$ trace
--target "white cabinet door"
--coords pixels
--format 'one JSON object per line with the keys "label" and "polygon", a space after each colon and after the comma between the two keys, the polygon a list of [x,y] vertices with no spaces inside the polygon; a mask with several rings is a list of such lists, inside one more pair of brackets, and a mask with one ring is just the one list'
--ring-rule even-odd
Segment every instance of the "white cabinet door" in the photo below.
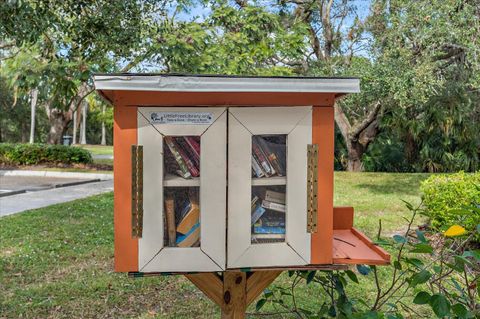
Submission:
{"label": "white cabinet door", "polygon": [[[139,272],[157,272],[220,271],[225,269],[226,177],[226,137],[227,113],[225,108],[213,107],[172,108],[138,107],[138,145],[143,145],[143,200],[144,206],[143,233],[139,241]],[[188,173],[199,169],[200,177],[187,177],[175,155],[183,155],[188,159],[182,157],[184,165],[190,159],[193,166],[187,166]],[[171,205],[167,207],[167,199]],[[174,146],[172,151],[169,144]]]}
{"label": "white cabinet door", "polygon": [[310,263],[310,235],[307,231],[307,145],[311,143],[312,129],[312,107],[237,107],[229,109],[228,162],[228,197],[227,268],[287,266],[305,265]]}

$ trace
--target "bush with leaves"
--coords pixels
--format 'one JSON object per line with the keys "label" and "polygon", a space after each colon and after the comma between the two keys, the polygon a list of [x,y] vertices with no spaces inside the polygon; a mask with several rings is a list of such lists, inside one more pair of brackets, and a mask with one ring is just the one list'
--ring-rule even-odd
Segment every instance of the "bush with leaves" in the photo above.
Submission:
{"label": "bush with leaves", "polygon": [[[462,172],[454,174],[438,175],[434,175],[422,182],[421,187],[423,201],[425,208],[424,212],[426,216],[430,218],[432,226],[436,229],[444,232],[450,225],[457,224],[463,225],[469,231],[473,231],[480,222],[480,182],[480,172],[469,174]],[[480,240],[480,235],[477,235],[475,239]]]}
{"label": "bush with leaves", "polygon": [[89,164],[93,162],[91,154],[88,151],[78,147],[59,145],[35,144],[16,144],[0,143],[0,164],[7,165],[26,165],[49,164]]}
{"label": "bush with leaves", "polygon": [[[395,251],[392,268],[384,267],[358,265],[355,272],[351,270],[325,271],[290,271],[289,276],[293,279],[290,287],[275,287],[266,291],[257,303],[256,312],[261,310],[265,304],[270,304],[282,314],[289,313],[298,318],[386,318],[391,319],[408,317],[413,318],[480,318],[480,251],[473,249],[473,239],[480,231],[480,224],[471,232],[467,232],[462,226],[454,225],[442,234],[432,234],[417,230],[413,230],[412,226],[417,215],[423,213],[423,207],[414,208],[407,202],[407,206],[412,212],[405,235],[396,235],[389,241],[378,239],[379,244],[390,246]],[[318,309],[305,309],[298,300],[297,291],[302,283],[309,285],[317,285],[324,292],[317,297],[325,299]],[[370,301],[351,295],[347,286],[360,284],[358,274],[366,280],[372,280],[375,290],[370,293],[373,297]],[[468,213],[468,209],[476,209],[476,207],[465,207],[463,213]]]}

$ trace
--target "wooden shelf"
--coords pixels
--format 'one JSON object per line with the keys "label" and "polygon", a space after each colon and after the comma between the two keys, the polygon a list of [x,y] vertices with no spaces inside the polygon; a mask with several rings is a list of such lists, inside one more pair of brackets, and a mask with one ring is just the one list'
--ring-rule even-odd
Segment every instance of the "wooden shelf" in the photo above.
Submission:
{"label": "wooden shelf", "polygon": [[168,174],[167,174],[164,179],[163,184],[164,187],[199,187],[200,185],[200,177],[194,177],[190,179],[185,179],[179,176]]}
{"label": "wooden shelf", "polygon": [[286,176],[276,176],[274,177],[266,177],[256,178],[252,178],[252,186],[267,186],[282,185],[286,185]]}

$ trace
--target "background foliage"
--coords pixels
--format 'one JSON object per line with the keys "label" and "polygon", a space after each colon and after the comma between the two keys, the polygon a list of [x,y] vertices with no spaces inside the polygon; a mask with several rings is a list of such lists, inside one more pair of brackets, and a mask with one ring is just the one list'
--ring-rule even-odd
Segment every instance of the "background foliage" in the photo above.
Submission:
{"label": "background foliage", "polygon": [[425,213],[431,220],[432,226],[437,230],[444,231],[453,224],[458,224],[464,226],[469,232],[474,231],[478,224],[480,224],[480,172],[473,174],[467,174],[461,172],[456,174],[440,175],[435,175],[422,182],[421,188],[425,209]]}
{"label": "background foliage", "polygon": [[[30,95],[33,89],[39,90],[36,141],[58,143],[62,134],[72,134],[73,112],[83,105],[93,90],[91,77],[94,72],[167,72],[275,75],[354,76],[360,77],[362,92],[342,99],[336,105],[337,134],[336,153],[336,169],[407,172],[424,172],[477,171],[480,164],[480,134],[477,127],[480,122],[480,4],[474,0],[420,0],[415,2],[403,0],[286,0],[248,1],[244,0],[138,1],[25,1],[4,1],[0,6],[0,53],[1,97],[0,139],[7,142],[18,142],[27,140]],[[107,141],[111,143],[111,108],[103,115],[102,101],[98,100],[89,107],[91,113],[87,118],[87,141],[98,144],[102,121],[106,121]]]}

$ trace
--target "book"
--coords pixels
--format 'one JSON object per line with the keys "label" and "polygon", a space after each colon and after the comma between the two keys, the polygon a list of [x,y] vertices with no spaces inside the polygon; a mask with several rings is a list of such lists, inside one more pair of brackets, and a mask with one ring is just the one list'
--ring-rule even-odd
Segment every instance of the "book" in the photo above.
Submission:
{"label": "book", "polygon": [[251,210],[253,213],[253,209],[254,210],[256,206],[258,201],[259,201],[259,197],[258,196],[254,196],[252,199],[251,204]]}
{"label": "book", "polygon": [[166,197],[165,202],[165,211],[168,241],[168,246],[172,247],[176,245],[176,236],[175,215],[174,198],[170,195]]}
{"label": "book", "polygon": [[192,150],[195,154],[196,158],[200,159],[200,153],[201,149],[200,144],[200,137],[186,136],[184,137],[183,137]]}
{"label": "book", "polygon": [[252,210],[251,219],[251,225],[254,225],[262,216],[265,212],[266,210],[261,205],[257,205],[253,211]]}
{"label": "book", "polygon": [[270,164],[274,169],[276,172],[278,176],[285,176],[285,172],[283,171],[281,166],[277,155],[272,149],[273,148],[269,146],[274,143],[267,142],[263,137],[258,137],[258,142],[262,150],[265,154]]}
{"label": "book", "polygon": [[275,211],[280,212],[286,213],[286,205],[272,202],[267,200],[263,200],[262,203],[262,207]]}
{"label": "book", "polygon": [[199,155],[188,142],[187,143],[186,137],[176,137],[175,139],[177,143],[186,154],[191,161],[192,161],[195,168],[199,171],[200,171],[200,159]]}
{"label": "book", "polygon": [[190,208],[189,210],[180,221],[177,226],[177,232],[178,232],[182,234],[187,234],[198,222],[199,224],[199,217],[200,211],[198,203],[196,203],[191,200],[190,201]]}
{"label": "book", "polygon": [[254,226],[253,231],[254,234],[285,234],[285,227],[264,226],[262,226],[264,225],[260,226]]}
{"label": "book", "polygon": [[186,151],[178,144],[176,138],[172,141],[178,153],[179,153],[187,167],[190,173],[193,177],[198,177],[200,174],[199,169],[198,169],[190,158]]}
{"label": "book", "polygon": [[181,176],[186,179],[188,179],[192,177],[190,172],[186,164],[177,149],[174,142],[173,137],[169,136],[165,136],[164,139],[165,143],[167,144],[168,148],[174,157],[180,169],[176,172]]}
{"label": "book", "polygon": [[181,218],[177,225],[177,232],[184,234],[188,233],[195,225],[200,222],[200,207],[198,203],[198,194],[194,189],[189,189],[186,200],[189,202],[189,209],[184,215],[183,212]]}
{"label": "book", "polygon": [[187,233],[183,234],[181,234],[177,237],[176,244],[177,247],[192,247],[198,244],[199,243],[200,233],[200,224],[198,221],[197,223],[192,226]]}
{"label": "book", "polygon": [[258,142],[258,137],[253,135],[252,140],[252,154],[254,157],[258,162],[265,173],[266,176],[269,177],[276,174],[273,168],[266,157],[265,153],[262,151],[260,146]]}
{"label": "book", "polygon": [[255,177],[261,177],[265,176],[265,175],[262,169],[257,161],[253,155],[251,160],[252,162],[252,169]]}
{"label": "book", "polygon": [[286,194],[281,192],[278,192],[266,189],[265,192],[264,196],[263,198],[268,201],[271,202],[285,205],[286,201]]}

